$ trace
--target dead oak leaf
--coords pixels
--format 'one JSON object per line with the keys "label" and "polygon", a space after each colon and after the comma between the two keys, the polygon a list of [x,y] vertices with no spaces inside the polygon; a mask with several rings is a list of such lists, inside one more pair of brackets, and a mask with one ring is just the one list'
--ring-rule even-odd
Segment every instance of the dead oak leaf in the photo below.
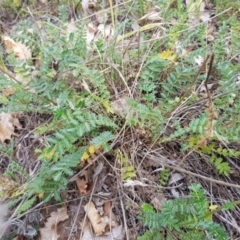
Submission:
{"label": "dead oak leaf", "polygon": [[12,39],[8,36],[2,36],[2,40],[4,44],[7,51],[9,52],[13,52],[14,54],[17,59],[26,60],[30,59],[32,56],[31,51],[23,44],[19,42],[17,42]]}
{"label": "dead oak leaf", "polygon": [[100,215],[99,211],[95,208],[95,206],[93,202],[88,202],[84,207],[84,209],[92,225],[94,232],[96,235],[97,236],[103,235],[106,231],[109,224],[108,222],[104,221],[103,220]]}
{"label": "dead oak leaf", "polygon": [[21,129],[22,127],[18,119],[11,113],[6,113],[2,112],[0,115],[0,139],[1,143],[4,143],[5,140],[10,140],[12,135],[17,135],[14,132],[14,127]]}
{"label": "dead oak leaf", "polygon": [[88,192],[87,188],[88,190],[88,182],[87,184],[86,180],[82,179],[77,179],[76,182],[78,188],[81,195],[87,195]]}
{"label": "dead oak leaf", "polygon": [[56,240],[61,236],[57,234],[58,228],[58,224],[63,221],[65,221],[69,217],[67,214],[67,209],[66,207],[62,207],[62,208],[57,209],[57,211],[53,212],[49,215],[52,215],[48,218],[44,228],[39,229],[41,237],[41,240],[50,240],[48,239],[55,240]]}

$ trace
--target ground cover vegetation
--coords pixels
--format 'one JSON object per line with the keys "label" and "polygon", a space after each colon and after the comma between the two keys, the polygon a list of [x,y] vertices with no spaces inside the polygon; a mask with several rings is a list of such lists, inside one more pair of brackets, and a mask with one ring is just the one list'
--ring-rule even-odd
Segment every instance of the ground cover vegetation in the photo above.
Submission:
{"label": "ground cover vegetation", "polygon": [[236,239],[240,234],[239,220],[240,178],[239,174],[240,142],[239,138],[240,132],[240,57],[239,53],[240,31],[240,5],[238,1],[205,0],[170,0],[89,1],[3,0],[0,4],[0,25],[1,35],[0,58],[0,142],[0,236],[4,239],[192,239]]}

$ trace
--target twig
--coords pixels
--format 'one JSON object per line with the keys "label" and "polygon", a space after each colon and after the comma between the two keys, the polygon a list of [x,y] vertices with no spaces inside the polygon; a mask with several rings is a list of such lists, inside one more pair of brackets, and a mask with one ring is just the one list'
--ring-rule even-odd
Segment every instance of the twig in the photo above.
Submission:
{"label": "twig", "polygon": [[240,185],[228,183],[223,181],[218,180],[211,178],[198,174],[192,172],[184,169],[177,166],[173,166],[169,164],[167,164],[165,163],[170,161],[170,160],[162,156],[162,157],[153,156],[149,154],[147,157],[148,158],[154,161],[161,162],[161,164],[165,167],[178,171],[184,173],[200,178],[210,182],[213,182],[220,185],[236,188],[240,189]]}
{"label": "twig", "polygon": [[129,240],[128,234],[127,230],[128,230],[126,219],[125,209],[123,203],[122,198],[120,198],[121,207],[122,209],[123,217],[124,221],[123,219],[125,231],[126,232],[125,237],[126,235],[126,240]]}
{"label": "twig", "polygon": [[72,239],[71,238],[71,235],[73,231],[74,225],[75,227],[77,220],[77,216],[78,218],[79,214],[82,203],[83,198],[82,197],[79,203],[77,211],[75,215],[71,229],[69,235],[68,240]]}

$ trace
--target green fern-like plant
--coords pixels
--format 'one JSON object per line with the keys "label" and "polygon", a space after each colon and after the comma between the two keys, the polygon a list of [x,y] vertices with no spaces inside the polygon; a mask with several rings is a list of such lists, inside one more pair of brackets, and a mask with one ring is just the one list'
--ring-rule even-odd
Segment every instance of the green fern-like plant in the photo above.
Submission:
{"label": "green fern-like plant", "polygon": [[169,178],[169,174],[170,170],[169,168],[164,168],[160,173],[159,180],[159,184],[162,186],[166,186],[167,182]]}
{"label": "green fern-like plant", "polygon": [[[34,133],[38,136],[43,136],[45,147],[35,150],[41,163],[39,171],[29,180],[28,175],[24,186],[24,199],[23,204],[18,213],[24,212],[33,205],[36,198],[47,201],[53,198],[61,202],[61,192],[66,189],[70,178],[80,167],[80,162],[86,146],[103,147],[104,151],[110,151],[109,142],[115,138],[115,132],[118,127],[111,115],[109,84],[99,72],[97,64],[88,64],[91,60],[87,44],[86,31],[81,21],[77,21],[76,30],[69,34],[66,30],[66,23],[67,9],[60,5],[59,18],[56,18],[57,25],[50,22],[42,21],[43,32],[39,32],[39,28],[32,24],[28,18],[15,27],[17,32],[21,30],[21,34],[10,36],[15,40],[22,43],[31,51],[33,58],[23,61],[10,54],[6,58],[10,70],[6,69],[6,74],[0,76],[0,90],[4,92],[5,88],[12,88],[15,92],[10,96],[0,95],[1,111],[11,112],[20,111],[27,113],[36,112],[45,116],[51,116],[50,121],[36,128]],[[20,82],[13,77],[15,73],[26,82]],[[36,70],[33,59],[40,63]],[[15,203],[14,199],[10,202]]]}
{"label": "green fern-like plant", "polygon": [[188,141],[188,147],[197,151],[201,154],[207,154],[209,157],[209,161],[215,166],[219,173],[228,176],[230,171],[230,167],[229,163],[223,159],[227,157],[235,158],[240,156],[240,151],[228,148],[217,147],[215,142],[210,143],[205,146],[198,145],[199,139],[199,137],[197,137],[191,136]]}
{"label": "green fern-like plant", "polygon": [[23,204],[21,204],[17,210],[17,215],[19,215],[23,212],[24,212],[32,207],[34,203],[36,200],[36,196],[34,196],[30,198],[23,202]]}
{"label": "green fern-like plant", "polygon": [[[190,237],[195,236],[194,240],[195,239],[212,239],[223,240],[227,239],[228,235],[223,227],[216,223],[208,220],[207,216],[212,215],[208,207],[208,202],[204,192],[200,185],[192,184],[189,188],[191,192],[189,197],[185,198],[180,198],[164,202],[160,213],[155,212],[151,205],[145,204],[142,206],[143,213],[140,218],[143,221],[144,225],[151,229],[143,235],[137,239],[150,239],[157,234],[163,234],[164,230],[171,231],[171,235],[177,234],[182,239],[190,239]],[[173,239],[169,235],[167,239]]]}

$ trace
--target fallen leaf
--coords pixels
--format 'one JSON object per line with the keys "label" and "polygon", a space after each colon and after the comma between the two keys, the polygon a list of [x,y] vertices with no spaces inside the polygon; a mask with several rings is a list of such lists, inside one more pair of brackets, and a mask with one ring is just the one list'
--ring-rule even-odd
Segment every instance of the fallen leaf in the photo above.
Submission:
{"label": "fallen leaf", "polygon": [[12,135],[18,135],[14,133],[14,127],[18,128],[16,129],[21,129],[22,127],[19,121],[15,116],[14,118],[14,114],[10,113],[6,113],[2,112],[0,115],[0,139],[1,143],[4,143],[5,140],[10,140]]}
{"label": "fallen leaf", "polygon": [[113,102],[112,102],[111,106],[113,110],[113,112],[114,112],[118,115],[122,117],[126,117],[127,114],[129,110],[129,105],[127,103],[127,97],[125,96],[123,96],[121,97]]}
{"label": "fallen leaf", "polygon": [[110,216],[111,208],[112,210],[112,205],[111,201],[106,201],[104,205],[104,215],[106,216]]}
{"label": "fallen leaf", "polygon": [[151,203],[157,211],[160,211],[162,207],[163,203],[163,202],[165,199],[165,198],[164,194],[160,193],[156,193],[156,195],[153,199],[152,197]]}
{"label": "fallen leaf", "polygon": [[79,177],[76,181],[77,186],[81,195],[85,195],[89,194],[92,190],[93,186],[92,182],[89,177],[89,173],[88,170],[85,170]]}
{"label": "fallen leaf", "polygon": [[119,226],[112,228],[111,231],[107,232],[104,236],[94,236],[91,232],[89,228],[90,227],[85,227],[84,230],[83,237],[82,235],[82,240],[110,240],[114,239],[121,240],[125,239],[125,233],[123,228],[122,225],[119,225]]}
{"label": "fallen leaf", "polygon": [[26,60],[31,59],[32,55],[30,50],[23,44],[21,42],[17,42],[12,39],[8,36],[2,36],[2,40],[5,46],[7,51],[9,52],[13,52],[15,56],[17,59]]}
{"label": "fallen leaf", "polygon": [[9,177],[5,175],[1,174],[0,175],[0,199],[4,199],[10,196],[13,192],[14,191],[19,187],[19,184]]}
{"label": "fallen leaf", "polygon": [[94,232],[96,236],[91,232],[88,224],[86,224],[83,230],[84,234],[82,240],[92,240],[90,239],[99,240],[118,239],[120,240],[125,238],[124,237],[125,233],[123,227],[117,223],[115,214],[112,211],[112,206],[111,201],[108,201],[104,204],[102,216],[93,203],[93,202],[88,203],[84,208],[85,211],[92,225]]}
{"label": "fallen leaf", "polygon": [[51,216],[48,218],[44,228],[39,229],[41,237],[41,240],[47,240],[51,239],[52,240],[57,240],[59,236],[57,232],[58,230],[58,224],[63,221],[67,219],[68,219],[69,216],[67,214],[67,209],[66,207],[62,207],[62,208],[57,209],[57,211],[50,214]]}
{"label": "fallen leaf", "polygon": [[84,207],[84,209],[92,225],[94,232],[96,235],[97,236],[103,235],[106,231],[106,226],[107,228],[108,224],[107,222],[103,222],[99,212],[95,207],[95,206],[93,202],[88,202]]}

